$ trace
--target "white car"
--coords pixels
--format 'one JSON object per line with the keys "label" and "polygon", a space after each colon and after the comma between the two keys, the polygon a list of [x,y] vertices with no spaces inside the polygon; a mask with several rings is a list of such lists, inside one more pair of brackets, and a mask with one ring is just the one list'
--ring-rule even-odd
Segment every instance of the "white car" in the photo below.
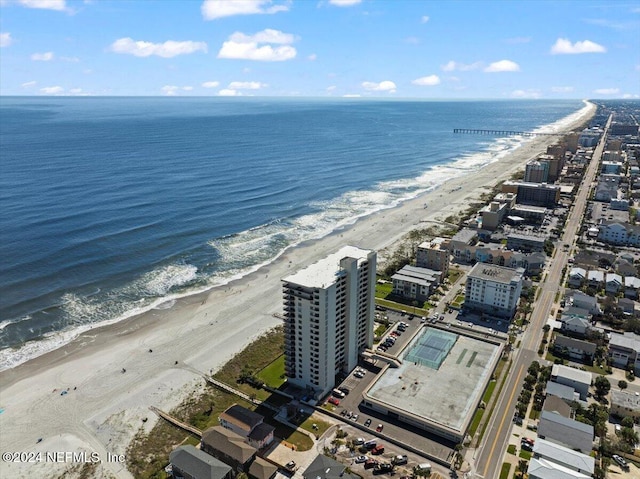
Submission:
{"label": "white car", "polygon": [[355,460],[355,463],[358,464],[366,462],[368,460],[369,460],[368,456],[364,455],[360,455],[362,456],[357,456]]}
{"label": "white car", "polygon": [[360,372],[361,371],[356,371],[354,374],[355,377],[360,378],[364,378],[364,373]]}

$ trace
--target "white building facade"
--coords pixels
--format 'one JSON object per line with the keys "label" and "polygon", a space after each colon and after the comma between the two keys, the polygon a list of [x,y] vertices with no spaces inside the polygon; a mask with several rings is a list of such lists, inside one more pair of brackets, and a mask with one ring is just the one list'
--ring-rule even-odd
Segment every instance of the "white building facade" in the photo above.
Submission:
{"label": "white building facade", "polygon": [[515,269],[481,263],[477,263],[472,269],[467,277],[464,307],[468,309],[481,311],[497,316],[511,319],[515,313],[522,289],[524,269],[520,268]]}
{"label": "white building facade", "polygon": [[376,252],[347,245],[335,253],[283,279],[283,290],[285,326],[285,373],[290,383],[302,388],[307,388],[314,397],[320,397],[331,391],[335,384],[336,375],[340,372],[348,373],[357,366],[360,352],[373,345],[374,302],[376,277]]}

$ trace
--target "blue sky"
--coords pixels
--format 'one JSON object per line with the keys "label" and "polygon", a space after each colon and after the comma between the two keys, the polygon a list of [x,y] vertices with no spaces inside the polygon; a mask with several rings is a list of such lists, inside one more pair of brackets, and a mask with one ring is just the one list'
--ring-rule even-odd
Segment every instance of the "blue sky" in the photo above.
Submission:
{"label": "blue sky", "polygon": [[415,98],[640,98],[640,1],[540,1],[263,0],[0,0],[0,95],[293,96]]}

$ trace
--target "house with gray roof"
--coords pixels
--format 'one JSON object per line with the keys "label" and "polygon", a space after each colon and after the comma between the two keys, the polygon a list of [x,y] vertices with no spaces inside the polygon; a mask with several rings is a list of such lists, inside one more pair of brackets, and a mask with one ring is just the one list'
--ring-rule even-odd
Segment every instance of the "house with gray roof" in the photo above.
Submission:
{"label": "house with gray roof", "polygon": [[597,298],[588,295],[580,291],[573,291],[570,295],[570,302],[572,306],[580,308],[586,310],[591,314],[600,314],[600,309],[598,305]]}
{"label": "house with gray roof", "polygon": [[561,445],[542,439],[538,439],[535,443],[533,449],[533,458],[546,459],[580,473],[586,474],[590,476],[595,472],[595,459],[589,455],[578,452]]}
{"label": "house with gray roof", "polygon": [[185,445],[177,448],[170,453],[169,458],[173,478],[196,479],[233,479],[234,476],[231,467],[212,456],[198,449],[191,445]]}
{"label": "house with gray roof", "polygon": [[529,479],[591,479],[592,475],[587,475],[583,473],[577,472],[560,464],[554,462],[547,459],[534,457],[530,460],[528,468],[528,475]]}
{"label": "house with gray roof", "polygon": [[566,418],[559,414],[547,411],[542,411],[538,427],[538,437],[544,439],[560,444],[562,444],[572,449],[587,453],[591,451],[593,444],[594,431],[593,426],[570,419]]}
{"label": "house with gray roof", "polygon": [[620,417],[627,417],[640,418],[640,394],[623,390],[619,390],[611,389],[611,404],[610,413]]}
{"label": "house with gray roof", "polygon": [[602,221],[599,227],[598,240],[607,243],[615,245],[634,246],[640,246],[640,225],[635,225],[628,223],[623,223],[616,221]]}
{"label": "house with gray roof", "polygon": [[598,288],[604,284],[605,276],[603,271],[595,270],[589,270],[587,273],[587,280],[590,286]]}
{"label": "house with gray roof", "polygon": [[640,278],[633,276],[625,276],[624,281],[624,293],[625,297],[634,299],[638,298],[638,292],[640,289]]}
{"label": "house with gray roof", "polygon": [[561,324],[562,322],[561,330],[566,333],[582,336],[586,336],[591,328],[590,322],[586,319],[582,317],[578,316],[564,316],[564,314],[561,318]]}
{"label": "house with gray roof", "polygon": [[591,364],[595,355],[597,346],[593,343],[557,334],[553,346],[554,352],[561,357],[567,357],[574,360]]}
{"label": "house with gray roof", "polygon": [[627,369],[628,365],[634,369],[636,375],[640,375],[640,337],[634,333],[630,332],[621,333],[610,332],[609,349],[609,357],[611,358],[613,365],[619,368]]}
{"label": "house with gray roof", "polygon": [[618,307],[622,310],[623,313],[631,316],[635,315],[636,312],[635,303],[634,301],[628,298],[619,298],[617,302],[618,303]]}
{"label": "house with gray roof", "polygon": [[562,365],[554,364],[552,367],[552,371],[550,380],[557,383],[572,387],[575,391],[579,393],[581,400],[587,400],[588,392],[592,379],[591,373]]}
{"label": "house with gray roof", "polygon": [[569,286],[573,288],[580,288],[586,279],[587,275],[587,271],[583,268],[577,267],[573,267],[569,272],[568,278],[568,282]]}
{"label": "house with gray roof", "polygon": [[219,421],[221,426],[232,431],[246,439],[249,444],[259,450],[273,441],[275,428],[265,423],[263,416],[251,410],[237,404],[234,404],[221,413],[219,417]]}
{"label": "house with gray roof", "polygon": [[349,473],[346,471],[347,467],[339,462],[326,456],[321,454],[307,467],[303,474],[303,479],[359,479],[359,477]]}
{"label": "house with gray roof", "polygon": [[571,417],[572,408],[569,404],[558,397],[551,395],[547,395],[544,402],[542,410],[552,412],[559,414],[564,417],[569,418]]}
{"label": "house with gray roof", "polygon": [[420,301],[426,301],[440,282],[441,272],[425,268],[408,265],[406,265],[391,277],[393,284],[393,293],[402,297],[409,299],[414,299]]}
{"label": "house with gray roof", "polygon": [[605,291],[610,294],[617,294],[624,286],[623,282],[623,278],[619,274],[611,273],[607,273],[605,276]]}
{"label": "house with gray roof", "polygon": [[235,470],[239,472],[248,472],[250,465],[256,456],[257,450],[245,442],[245,438],[228,429],[221,426],[213,426],[203,432],[201,440],[201,450],[230,465]]}

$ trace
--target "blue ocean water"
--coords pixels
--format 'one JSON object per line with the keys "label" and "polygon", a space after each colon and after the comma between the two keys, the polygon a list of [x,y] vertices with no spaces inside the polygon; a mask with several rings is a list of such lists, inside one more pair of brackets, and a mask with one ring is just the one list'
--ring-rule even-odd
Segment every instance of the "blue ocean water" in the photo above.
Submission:
{"label": "blue ocean water", "polygon": [[308,239],[321,237],[367,214],[396,205],[451,178],[487,164],[521,145],[525,139],[452,134],[454,128],[479,128],[524,131],[562,129],[568,117],[585,106],[581,101],[380,101],[357,99],[93,98],[2,97],[0,105],[0,369],[13,366],[66,342],[85,328],[170,304],[170,300],[227,282],[275,259],[285,249]]}

